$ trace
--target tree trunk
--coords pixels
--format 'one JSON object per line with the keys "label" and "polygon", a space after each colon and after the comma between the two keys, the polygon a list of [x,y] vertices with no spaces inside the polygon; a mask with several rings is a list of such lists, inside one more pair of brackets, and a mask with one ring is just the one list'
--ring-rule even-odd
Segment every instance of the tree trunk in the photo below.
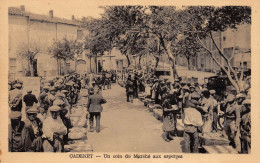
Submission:
{"label": "tree trunk", "polygon": [[64,74],[65,76],[68,72],[65,60],[63,60],[64,68]]}
{"label": "tree trunk", "polygon": [[190,58],[189,57],[185,57],[187,58],[188,69],[190,70]]}
{"label": "tree trunk", "polygon": [[159,59],[160,61],[159,57],[155,57],[156,61],[155,68],[157,68],[159,63]]}
{"label": "tree trunk", "polygon": [[59,59],[57,57],[57,72],[59,77],[60,74],[59,71],[60,73],[59,68]]}
{"label": "tree trunk", "polygon": [[34,76],[33,67],[33,60],[29,60],[29,66],[30,76],[33,77]]}
{"label": "tree trunk", "polygon": [[125,55],[127,59],[128,64],[128,68],[129,67],[131,63],[131,62],[128,55],[126,53]]}
{"label": "tree trunk", "polygon": [[98,67],[97,62],[98,64],[97,60],[97,56],[95,56],[95,71],[97,74],[98,70],[97,72]]}
{"label": "tree trunk", "polygon": [[178,75],[175,64],[175,59],[176,59],[174,55],[172,53],[170,49],[171,44],[170,42],[166,45],[163,38],[161,37],[159,37],[160,41],[160,42],[166,53],[170,62],[170,64],[172,69],[173,75],[172,73],[173,78],[178,78]]}
{"label": "tree trunk", "polygon": [[139,56],[138,65],[139,69],[141,69],[141,60],[143,55],[141,55]]}

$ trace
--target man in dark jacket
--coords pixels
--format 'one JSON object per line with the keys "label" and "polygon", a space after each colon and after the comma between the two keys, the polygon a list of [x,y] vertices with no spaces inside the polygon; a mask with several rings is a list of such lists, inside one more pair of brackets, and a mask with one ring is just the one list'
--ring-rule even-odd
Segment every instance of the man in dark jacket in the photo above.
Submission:
{"label": "man in dark jacket", "polygon": [[25,111],[26,109],[26,111],[32,107],[34,103],[38,103],[38,101],[35,95],[33,93],[32,95],[32,90],[28,90],[26,95],[24,95],[23,101],[25,102],[26,106]]}
{"label": "man in dark jacket", "polygon": [[94,122],[94,116],[96,120],[96,132],[99,133],[100,131],[100,123],[101,113],[103,109],[104,108],[100,105],[106,103],[106,101],[103,97],[102,95],[98,94],[98,92],[95,88],[94,90],[94,94],[89,96],[87,107],[87,109],[90,114],[89,122],[90,124],[90,128],[89,132],[93,132],[94,130],[94,126],[93,128]]}

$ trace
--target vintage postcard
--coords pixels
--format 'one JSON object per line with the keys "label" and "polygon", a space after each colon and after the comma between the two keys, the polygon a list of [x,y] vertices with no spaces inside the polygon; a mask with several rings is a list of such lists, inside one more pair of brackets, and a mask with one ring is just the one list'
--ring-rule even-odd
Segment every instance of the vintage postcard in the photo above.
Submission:
{"label": "vintage postcard", "polygon": [[1,13],[0,25],[1,31],[1,113],[0,156],[1,162],[60,162],[64,161],[101,162],[105,161],[118,162],[171,162],[175,161],[218,162],[257,162],[259,145],[259,96],[259,39],[260,27],[259,23],[260,1],[178,1],[153,2],[147,1],[98,1],[68,0],[48,1],[24,0],[20,1],[1,1],[0,9]]}

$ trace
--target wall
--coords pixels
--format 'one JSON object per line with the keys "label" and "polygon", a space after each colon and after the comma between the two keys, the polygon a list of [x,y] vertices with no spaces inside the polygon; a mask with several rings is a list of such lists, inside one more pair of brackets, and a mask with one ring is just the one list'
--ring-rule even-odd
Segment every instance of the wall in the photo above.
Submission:
{"label": "wall", "polygon": [[[10,76],[14,76],[14,73],[16,78],[20,76],[25,76],[26,74],[24,70],[27,68],[28,70],[28,64],[26,60],[22,60],[17,57],[17,49],[24,44],[34,44],[40,47],[41,52],[34,57],[37,59],[37,72],[39,76],[57,76],[58,72],[57,61],[55,58],[52,58],[47,49],[53,44],[54,39],[61,39],[65,37],[69,39],[77,39],[78,28],[77,26],[58,23],[53,23],[35,20],[30,20],[24,16],[19,16],[9,15],[9,57],[11,61],[12,65],[9,69]],[[70,70],[66,71],[76,71],[76,66],[75,61],[66,61],[69,65]],[[86,60],[89,66],[89,60],[85,56],[83,52],[81,59]],[[82,28],[83,34],[87,34],[87,31]],[[62,67],[66,68],[66,63],[62,63]],[[84,36],[83,36],[80,41],[84,41]],[[86,70],[87,67],[80,68]]]}
{"label": "wall", "polygon": [[27,68],[26,61],[20,60],[22,59],[17,58],[17,50],[20,49],[23,43],[27,43],[28,41],[28,39],[27,34],[28,36],[27,17],[17,16],[10,15],[9,18],[9,27],[8,25],[9,31],[9,36],[8,34],[9,40],[9,48],[8,46],[9,52],[9,58],[15,60],[9,66],[9,75],[13,76],[15,73],[15,77],[23,76],[25,73],[22,69]]}

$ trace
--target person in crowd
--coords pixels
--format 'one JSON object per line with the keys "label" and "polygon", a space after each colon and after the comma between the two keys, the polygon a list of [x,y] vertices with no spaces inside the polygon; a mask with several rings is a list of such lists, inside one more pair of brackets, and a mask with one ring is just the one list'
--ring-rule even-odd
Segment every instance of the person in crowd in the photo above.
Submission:
{"label": "person in crowd", "polygon": [[28,91],[27,89],[27,93],[28,94],[24,95],[23,100],[25,102],[26,108],[25,106],[25,111],[26,111],[31,108],[34,104],[34,103],[37,104],[38,102],[38,101],[35,95],[31,93],[33,92],[32,91],[30,88]]}
{"label": "person in crowd", "polygon": [[210,99],[212,100],[213,104],[213,117],[212,128],[212,132],[216,132],[218,131],[217,122],[218,124],[218,119],[219,105],[216,99],[217,99],[216,96],[216,91],[212,89],[213,90],[208,91],[210,92]]}
{"label": "person in crowd", "polygon": [[213,115],[213,109],[214,105],[213,101],[214,102],[212,98],[210,98],[210,93],[208,89],[204,89],[204,91],[202,93],[203,96],[201,102],[200,107],[201,105],[201,111],[203,119],[204,124],[203,127],[203,133],[208,133],[212,132]]}
{"label": "person in crowd", "polygon": [[199,141],[198,134],[199,126],[200,128],[203,124],[202,117],[200,111],[199,112],[197,108],[198,108],[199,104],[198,98],[193,98],[193,96],[191,96],[191,99],[186,101],[186,103],[184,109],[184,117],[183,121],[184,127],[184,135],[183,133],[184,141],[184,152],[187,153],[198,153],[198,149]]}
{"label": "person in crowd", "polygon": [[134,88],[134,84],[130,77],[131,76],[129,76],[126,82],[126,87],[125,85],[126,90],[127,102],[131,102],[132,103],[133,102],[134,90],[135,86]]}
{"label": "person in crowd", "polygon": [[94,116],[96,120],[96,132],[99,133],[100,131],[100,125],[101,113],[103,110],[102,104],[106,103],[106,100],[102,97],[103,96],[98,94],[97,90],[94,90],[94,94],[89,96],[88,101],[87,107],[87,111],[88,111],[90,115],[89,119],[90,129],[89,131],[92,132],[94,131]]}
{"label": "person in crowd", "polygon": [[50,108],[52,106],[54,101],[55,101],[56,97],[55,98],[56,94],[56,90],[55,87],[51,87],[49,92],[48,97],[50,104]]}
{"label": "person in crowd", "polygon": [[47,112],[50,105],[50,102],[48,97],[49,87],[48,86],[44,86],[43,88],[43,92],[39,95],[39,99],[40,107],[45,109],[46,113]]}
{"label": "person in crowd", "polygon": [[134,84],[134,98],[138,98],[138,88],[139,82],[138,81],[139,79],[136,72],[134,75],[133,86]]}
{"label": "person in crowd", "polygon": [[51,115],[44,120],[43,125],[43,146],[44,152],[64,152],[64,147],[63,136],[67,134],[67,132],[68,132],[66,127],[63,123],[61,118],[60,117],[60,107],[56,105],[49,108]]}
{"label": "person in crowd", "polygon": [[22,120],[21,122],[22,115],[20,111],[12,111],[10,114],[11,123],[8,128],[9,132],[8,133],[8,146],[9,152],[27,152],[26,148],[25,147],[25,140],[29,138],[30,136],[28,132],[27,132],[25,128],[25,124]]}
{"label": "person in crowd", "polygon": [[25,148],[27,151],[36,152],[43,152],[42,139],[42,121],[38,118],[37,117],[38,109],[37,111],[36,106],[33,106],[26,111],[27,119],[24,121],[26,130],[27,131],[29,136],[25,141]]}
{"label": "person in crowd", "polygon": [[171,136],[171,132],[175,131],[174,130],[174,119],[173,114],[174,108],[172,108],[172,106],[170,102],[171,102],[171,98],[172,98],[171,94],[167,94],[167,96],[166,96],[164,101],[162,105],[163,111],[163,132],[164,130],[163,138],[166,142],[170,142],[168,141],[173,140],[173,137]]}
{"label": "person in crowd", "polygon": [[21,113],[22,107],[22,93],[21,89],[22,85],[18,83],[14,85],[15,89],[10,91],[9,94],[9,105],[11,109],[11,111],[20,111]]}
{"label": "person in crowd", "polygon": [[243,153],[250,154],[251,152],[251,100],[249,99],[245,99],[242,104],[245,106],[241,113],[242,116],[240,124],[240,130],[241,134],[240,138],[241,146],[241,153]]}
{"label": "person in crowd", "polygon": [[240,118],[240,112],[237,103],[236,103],[234,94],[229,94],[227,97],[227,102],[223,102],[222,105],[221,110],[224,111],[225,115],[224,126],[224,130],[230,142],[230,146],[231,144],[233,148],[236,148],[236,144],[235,140],[236,132],[239,126],[239,123],[235,123],[238,122],[237,118]]}

